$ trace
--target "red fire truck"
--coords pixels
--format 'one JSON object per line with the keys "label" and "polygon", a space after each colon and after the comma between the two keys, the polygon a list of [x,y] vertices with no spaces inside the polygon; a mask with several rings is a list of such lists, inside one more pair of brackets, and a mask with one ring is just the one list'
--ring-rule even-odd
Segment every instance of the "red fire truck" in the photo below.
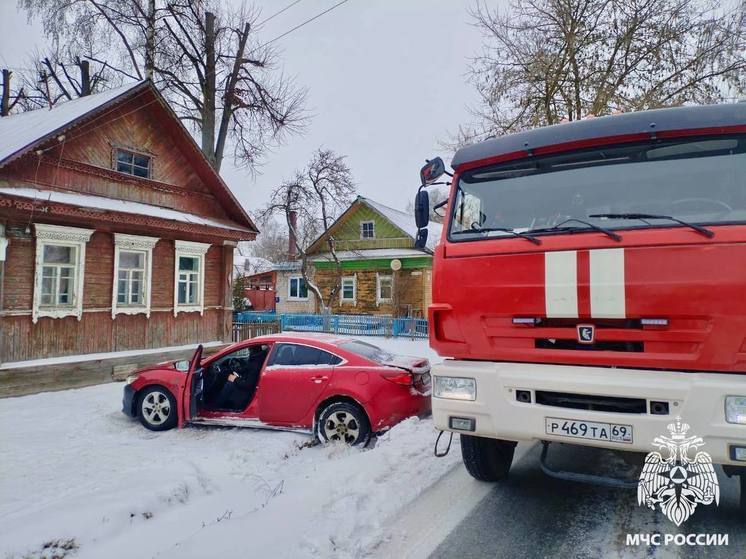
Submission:
{"label": "red fire truck", "polygon": [[[463,461],[476,479],[496,481],[508,475],[516,441],[541,441],[545,444],[559,442],[644,453],[652,451],[651,442],[679,417],[707,443],[704,449],[730,475],[741,475],[742,507],[746,506],[746,103],[651,110],[561,124],[490,139],[456,152],[443,236],[435,251],[432,297],[429,316],[431,346],[447,360],[434,367],[433,414],[437,429],[460,433]],[[428,217],[427,190],[445,171],[442,160],[436,158],[423,167],[415,211],[423,240]]]}

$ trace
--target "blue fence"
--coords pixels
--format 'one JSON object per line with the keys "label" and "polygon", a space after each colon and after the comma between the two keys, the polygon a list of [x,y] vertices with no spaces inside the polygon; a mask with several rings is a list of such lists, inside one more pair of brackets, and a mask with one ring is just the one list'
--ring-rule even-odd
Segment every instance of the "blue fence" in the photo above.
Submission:
{"label": "blue fence", "polygon": [[396,318],[389,316],[363,315],[346,315],[332,314],[328,315],[310,314],[278,314],[266,312],[241,312],[235,314],[235,323],[263,323],[280,321],[281,331],[303,331],[324,332],[351,335],[364,335],[419,338],[428,338],[428,324],[426,319],[410,318]]}

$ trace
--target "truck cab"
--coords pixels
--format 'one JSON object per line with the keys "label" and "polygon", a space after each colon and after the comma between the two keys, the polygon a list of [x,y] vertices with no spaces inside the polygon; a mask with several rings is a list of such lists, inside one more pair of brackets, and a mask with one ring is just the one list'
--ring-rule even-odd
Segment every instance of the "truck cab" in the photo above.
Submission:
{"label": "truck cab", "polygon": [[460,149],[452,159],[453,174],[442,239],[435,250],[432,303],[429,308],[430,344],[446,361],[434,368],[433,416],[438,429],[461,432],[463,457],[470,472],[480,479],[499,479],[507,475],[516,441],[561,442],[648,453],[653,440],[680,416],[705,442],[713,463],[725,465],[727,473],[743,474],[746,463],[746,103],[651,110],[560,124],[492,139]]}

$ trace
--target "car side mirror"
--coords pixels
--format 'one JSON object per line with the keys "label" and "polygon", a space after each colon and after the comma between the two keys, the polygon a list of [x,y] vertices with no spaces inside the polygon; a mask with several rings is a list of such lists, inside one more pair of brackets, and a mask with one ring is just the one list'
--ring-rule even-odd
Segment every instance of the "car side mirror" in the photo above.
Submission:
{"label": "car side mirror", "polygon": [[429,220],[430,207],[429,202],[429,193],[424,188],[420,188],[416,196],[414,206],[415,221],[418,228],[419,229],[427,227]]}
{"label": "car side mirror", "polygon": [[175,369],[182,372],[187,372],[189,369],[190,364],[189,360],[179,360],[181,361],[176,361],[174,364]]}

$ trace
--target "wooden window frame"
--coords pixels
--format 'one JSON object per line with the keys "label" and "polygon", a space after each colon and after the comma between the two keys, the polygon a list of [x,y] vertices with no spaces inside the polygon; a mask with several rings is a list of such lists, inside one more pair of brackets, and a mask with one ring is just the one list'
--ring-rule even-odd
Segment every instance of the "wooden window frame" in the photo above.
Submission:
{"label": "wooden window frame", "polygon": [[[180,312],[198,312],[204,316],[204,292],[205,280],[204,282],[206,254],[211,245],[208,243],[202,243],[187,241],[182,241],[176,240],[175,245],[174,274],[174,314],[175,318]],[[188,303],[179,303],[178,298],[178,289],[180,277],[179,262],[180,257],[195,258],[199,261],[199,269],[197,273],[198,281],[198,300],[196,304]]]}
{"label": "wooden window frame", "polygon": [[[360,221],[360,240],[374,239],[376,238],[375,225],[375,221],[373,220]],[[364,236],[365,225],[371,225],[372,236]]]}
{"label": "wooden window frame", "polygon": [[[112,167],[114,171],[140,179],[150,180],[153,176],[153,172],[154,156],[147,152],[123,146],[115,146],[112,147]],[[147,176],[143,177],[134,173],[134,156],[136,155],[148,158],[148,171]],[[133,172],[129,172],[120,170],[119,167],[118,152],[125,152],[133,156],[132,168]],[[137,167],[141,168],[143,167],[138,165]]]}
{"label": "wooden window frame", "polygon": [[[356,274],[351,276],[345,276],[341,278],[340,283],[340,304],[351,304],[356,307],[357,301],[357,278]],[[353,295],[352,299],[344,297],[344,292],[345,282],[352,279]]]}
{"label": "wooden window frame", "polygon": [[[112,319],[116,318],[117,314],[133,315],[138,314],[145,314],[149,319],[151,311],[152,267],[152,251],[159,238],[115,233],[114,238],[115,249],[112,299]],[[141,252],[145,254],[144,285],[144,300],[142,304],[122,304],[118,302],[119,264],[120,254],[122,252]]]}
{"label": "wooden window frame", "polygon": [[[35,325],[41,317],[58,318],[74,316],[80,321],[82,317],[86,251],[86,245],[95,230],[34,223],[36,242],[34,289],[32,309],[32,321]],[[64,305],[41,305],[44,250],[44,246],[59,246],[75,248],[75,256],[72,303]]]}
{"label": "wooden window frame", "polygon": [[[393,275],[389,274],[382,274],[376,273],[376,305],[387,304],[392,304],[394,297],[394,279]],[[386,279],[389,280],[391,285],[391,298],[381,298],[381,282]]]}

